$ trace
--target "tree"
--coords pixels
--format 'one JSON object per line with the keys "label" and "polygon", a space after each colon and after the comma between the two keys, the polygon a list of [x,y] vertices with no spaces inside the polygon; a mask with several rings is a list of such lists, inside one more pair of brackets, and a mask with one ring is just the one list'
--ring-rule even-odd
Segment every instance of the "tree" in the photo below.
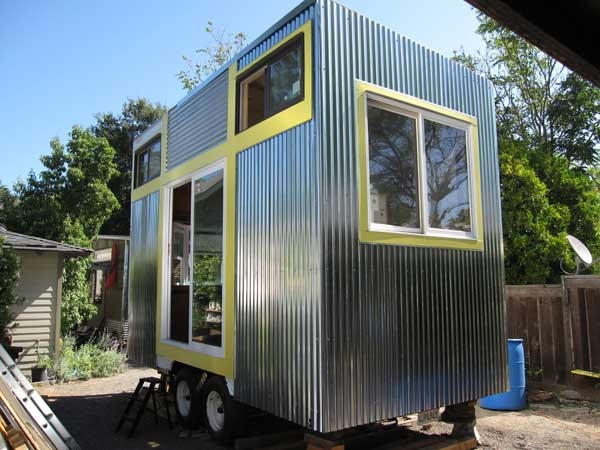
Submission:
{"label": "tree", "polygon": [[11,328],[11,323],[14,319],[14,315],[11,311],[11,307],[16,304],[20,303],[22,299],[15,295],[15,291],[19,276],[19,265],[16,253],[12,247],[4,244],[4,237],[0,235],[0,335],[0,343],[5,344],[4,334]]}
{"label": "tree", "polygon": [[548,109],[549,120],[552,125],[552,142],[555,153],[564,156],[569,166],[585,169],[595,166],[598,162],[598,157],[600,137],[600,117],[598,113],[600,109],[600,89],[575,74],[571,73],[561,82],[559,90],[550,103]]}
{"label": "tree", "polygon": [[245,33],[241,32],[233,34],[228,34],[223,30],[215,30],[212,22],[208,21],[205,30],[213,41],[213,44],[196,50],[195,53],[200,54],[200,61],[196,62],[191,58],[186,56],[182,57],[189,68],[180,71],[177,75],[183,86],[187,91],[191,91],[200,83],[233,57],[237,52],[243,48],[247,37]]}
{"label": "tree", "polygon": [[105,138],[115,151],[114,163],[118,172],[107,184],[110,189],[116,197],[121,206],[110,217],[103,225],[101,229],[101,234],[130,235],[130,230],[132,155],[133,141],[143,131],[162,117],[166,110],[165,106],[158,103],[152,103],[142,98],[129,99],[123,105],[121,113],[117,115],[110,113],[100,113],[95,116],[97,122],[90,127],[91,132],[98,138]]}
{"label": "tree", "polygon": [[565,252],[567,247],[564,231],[570,218],[569,210],[563,206],[552,204],[549,200],[546,186],[530,166],[527,156],[528,150],[524,144],[510,140],[501,144],[500,165],[502,187],[501,191],[502,197],[506,278],[509,284],[533,284],[551,279],[556,264]]}
{"label": "tree", "polygon": [[556,61],[489,18],[480,15],[480,25],[477,30],[486,44],[486,53],[477,55],[456,54],[454,58],[481,73],[493,82],[496,92],[496,112],[498,126],[507,283],[540,283],[556,281],[560,274],[559,260],[568,255],[565,237],[567,233],[576,235],[596,252],[600,250],[600,197],[593,177],[600,150],[600,90],[566,69]]}
{"label": "tree", "polygon": [[455,59],[491,80],[496,90],[496,110],[499,135],[504,138],[515,138],[537,146],[542,145],[549,141],[552,128],[549,116],[549,106],[556,94],[566,71],[558,62],[535,47],[529,44],[513,32],[503,27],[489,17],[479,14],[480,23],[477,32],[482,38],[486,46],[486,53],[476,56],[461,54],[455,55]]}
{"label": "tree", "polygon": [[14,206],[15,200],[14,196],[9,189],[0,183],[0,223],[5,225],[8,223],[8,219]]}
{"label": "tree", "polygon": [[[118,200],[108,186],[111,179],[118,174],[115,162],[115,151],[104,137],[97,137],[90,131],[77,126],[73,126],[66,149],[57,138],[50,141],[51,153],[40,158],[44,168],[37,177],[34,171],[30,173],[26,181],[17,183],[15,189],[18,206],[13,209],[8,226],[15,231],[80,246],[89,247],[98,234],[102,225],[119,206]],[[69,330],[75,325],[91,318],[97,309],[90,303],[87,276],[91,262],[87,259],[70,259],[65,262],[63,289],[62,325],[63,331]]]}

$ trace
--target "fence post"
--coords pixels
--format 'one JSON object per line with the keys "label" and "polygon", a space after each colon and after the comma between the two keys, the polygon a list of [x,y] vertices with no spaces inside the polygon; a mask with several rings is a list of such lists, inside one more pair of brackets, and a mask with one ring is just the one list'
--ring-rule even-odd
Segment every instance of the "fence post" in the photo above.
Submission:
{"label": "fence post", "polygon": [[571,372],[573,369],[574,353],[572,333],[571,306],[570,304],[568,287],[564,276],[561,277],[562,295],[563,323],[564,325],[565,359],[565,383],[569,385],[573,385],[573,376]]}

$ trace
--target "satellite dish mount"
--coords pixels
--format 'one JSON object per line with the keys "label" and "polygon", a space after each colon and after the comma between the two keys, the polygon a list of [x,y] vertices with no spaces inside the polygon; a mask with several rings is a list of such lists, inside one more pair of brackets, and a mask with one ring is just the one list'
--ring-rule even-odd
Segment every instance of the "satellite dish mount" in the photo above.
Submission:
{"label": "satellite dish mount", "polygon": [[[567,235],[567,239],[571,247],[576,255],[575,259],[576,263],[576,268],[575,275],[579,274],[583,270],[591,266],[595,262],[590,251],[580,240],[575,237],[571,235]],[[562,259],[561,262],[561,268],[566,275],[573,274],[564,270],[562,266]]]}

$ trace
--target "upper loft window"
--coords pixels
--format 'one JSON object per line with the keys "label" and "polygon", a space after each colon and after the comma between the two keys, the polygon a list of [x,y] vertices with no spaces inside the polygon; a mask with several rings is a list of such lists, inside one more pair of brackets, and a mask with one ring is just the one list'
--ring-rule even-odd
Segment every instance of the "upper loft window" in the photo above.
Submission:
{"label": "upper loft window", "polygon": [[161,139],[159,137],[154,140],[135,153],[135,168],[134,173],[135,187],[138,187],[155,178],[160,175],[161,155]]}
{"label": "upper loft window", "polygon": [[240,76],[237,81],[238,103],[238,113],[237,132],[243,131],[297,103],[304,99],[304,76],[303,35],[300,35],[264,61],[260,62]]}

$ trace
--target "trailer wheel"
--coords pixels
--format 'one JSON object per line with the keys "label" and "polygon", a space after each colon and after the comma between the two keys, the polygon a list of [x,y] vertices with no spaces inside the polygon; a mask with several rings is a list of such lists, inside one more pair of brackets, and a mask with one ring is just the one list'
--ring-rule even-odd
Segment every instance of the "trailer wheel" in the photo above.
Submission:
{"label": "trailer wheel", "polygon": [[236,430],[238,413],[235,401],[230,395],[223,379],[218,376],[213,376],[207,380],[202,390],[202,399],[204,422],[207,430],[213,439],[219,443],[224,443],[230,441],[233,437]]}
{"label": "trailer wheel", "polygon": [[198,390],[198,386],[200,382],[200,377],[198,372],[189,368],[182,368],[177,373],[175,380],[174,392],[176,411],[179,421],[185,429],[197,429],[201,422],[201,411],[200,394]]}

